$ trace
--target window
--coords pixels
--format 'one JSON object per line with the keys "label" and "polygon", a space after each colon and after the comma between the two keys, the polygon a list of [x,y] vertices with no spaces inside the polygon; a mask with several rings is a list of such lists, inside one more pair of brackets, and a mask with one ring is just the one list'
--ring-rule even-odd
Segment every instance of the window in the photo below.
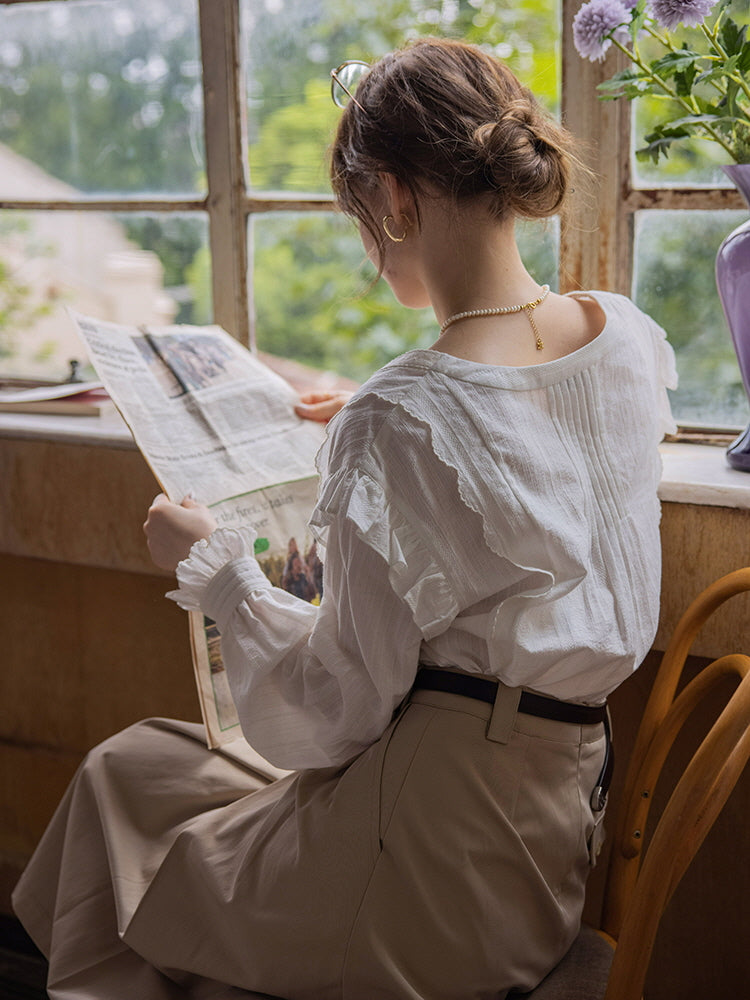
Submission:
{"label": "window", "polygon": [[20,375],[66,377],[69,358],[81,359],[82,350],[65,306],[116,321],[161,322],[190,318],[189,273],[194,260],[208,244],[210,214],[207,210],[199,25],[195,0],[145,3],[4,3],[0,8],[0,368]]}
{"label": "window", "polygon": [[[569,230],[563,235],[563,259],[571,285],[608,288],[632,296],[638,304],[664,326],[676,351],[681,384],[671,401],[676,418],[683,424],[740,427],[749,422],[748,402],[715,286],[714,259],[723,238],[748,216],[741,197],[724,178],[706,143],[695,142],[690,151],[674,153],[657,167],[635,160],[635,142],[648,130],[649,102],[600,102],[596,96],[596,85],[626,65],[623,57],[610,55],[604,65],[584,62],[573,47],[571,22],[580,5],[579,0],[563,0],[563,115],[570,128],[594,150],[593,167],[601,179],[598,205],[579,201]],[[733,0],[733,16],[748,21],[748,0]]]}
{"label": "window", "polygon": [[[731,342],[713,292],[713,245],[742,218],[742,201],[732,189],[694,185],[686,190],[655,186],[659,177],[634,175],[628,137],[630,105],[598,102],[594,86],[613,70],[583,62],[572,47],[570,25],[578,0],[526,0],[513,4],[489,0],[69,0],[0,0],[0,368],[18,373],[65,377],[67,358],[82,354],[64,306],[124,322],[216,322],[260,350],[359,379],[402,350],[431,343],[435,329],[431,314],[400,310],[383,284],[361,296],[371,275],[352,225],[333,211],[325,168],[326,147],[338,113],[329,100],[329,69],[347,58],[372,59],[416,34],[446,34],[490,45],[591,148],[602,185],[597,205],[581,195],[565,224],[525,225],[520,233],[525,260],[537,278],[557,288],[606,287],[631,294],[666,326],[680,351],[683,385],[674,408],[683,419],[744,425],[746,405]],[[694,231],[705,250],[697,282]],[[660,222],[660,211],[679,212],[680,226]],[[674,329],[688,311],[695,318],[692,330]],[[720,408],[716,402],[717,371],[726,385]]]}
{"label": "window", "polygon": [[[3,368],[65,377],[66,359],[81,351],[64,305],[110,319],[131,322],[216,322],[260,350],[361,379],[394,355],[434,340],[434,319],[428,312],[404,314],[383,285],[362,296],[371,275],[353,226],[333,211],[326,171],[326,148],[338,114],[329,97],[329,69],[349,57],[373,59],[415,34],[447,34],[481,40],[509,59],[553,108],[559,106],[559,45],[555,0],[531,0],[511,11],[493,0],[390,0],[366,5],[347,0],[47,0],[23,3],[0,0],[0,262],[0,296],[6,301],[0,329]],[[558,227],[525,226],[522,238],[538,278],[557,286]]]}

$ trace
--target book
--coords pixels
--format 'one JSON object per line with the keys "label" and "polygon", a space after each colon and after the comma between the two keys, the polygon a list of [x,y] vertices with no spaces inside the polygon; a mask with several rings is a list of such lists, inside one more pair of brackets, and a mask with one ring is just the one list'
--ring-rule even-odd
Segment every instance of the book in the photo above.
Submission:
{"label": "book", "polygon": [[34,385],[27,384],[23,387],[0,387],[0,412],[45,414],[75,416],[99,416],[115,410],[114,403],[101,382],[90,381],[75,383],[46,383]]}

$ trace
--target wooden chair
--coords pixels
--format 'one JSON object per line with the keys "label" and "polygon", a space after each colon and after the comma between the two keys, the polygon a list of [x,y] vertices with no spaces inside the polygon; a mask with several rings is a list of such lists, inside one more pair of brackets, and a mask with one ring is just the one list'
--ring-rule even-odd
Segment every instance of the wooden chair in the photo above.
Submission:
{"label": "wooden chair", "polygon": [[[659,921],[667,903],[741,775],[750,754],[750,656],[734,653],[711,662],[675,696],[686,659],[696,634],[713,612],[733,595],[750,590],[750,567],[727,575],[708,587],[690,606],[678,624],[659,669],[640,725],[629,767],[610,859],[601,929],[583,927],[569,953],[533,992],[516,996],[520,1000],[640,1000]],[[681,776],[656,827],[644,858],[644,836],[653,793],[667,755],[688,716],[717,684],[734,673],[741,681]],[[211,1000],[279,1000],[229,987]]]}
{"label": "wooden chair", "polygon": [[[643,716],[629,765],[608,868],[601,930],[584,927],[567,956],[533,992],[523,995],[529,1000],[640,1000],[659,922],[666,905],[727,800],[750,757],[750,656],[734,653],[712,661],[676,695],[683,668],[696,634],[713,612],[730,597],[750,589],[750,567],[725,575],[700,594],[681,618],[664,655]],[[670,748],[693,709],[728,675],[739,676],[739,684],[691,760],[674,789],[644,854],[645,831],[654,789]]]}

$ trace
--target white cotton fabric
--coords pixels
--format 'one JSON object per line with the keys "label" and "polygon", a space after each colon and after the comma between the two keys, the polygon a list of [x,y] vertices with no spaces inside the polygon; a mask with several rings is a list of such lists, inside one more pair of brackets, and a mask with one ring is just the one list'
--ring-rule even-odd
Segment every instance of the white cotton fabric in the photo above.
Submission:
{"label": "white cotton fabric", "polygon": [[296,769],[324,766],[348,760],[378,738],[412,684],[419,662],[495,676],[506,683],[569,701],[599,703],[636,668],[651,644],[657,624],[660,581],[659,505],[656,494],[661,468],[657,445],[672,423],[666,389],[676,384],[673,354],[661,329],[623,296],[593,291],[607,323],[594,341],[564,358],[528,367],[487,366],[430,350],[409,351],[374,375],[330,425],[330,434],[318,458],[322,487],[310,524],[325,555],[324,596],[318,608],[269,585],[252,554],[252,537],[220,528],[178,567],[179,590],[170,594],[182,607],[202,610],[218,622],[226,668],[245,737],[275,765]]}

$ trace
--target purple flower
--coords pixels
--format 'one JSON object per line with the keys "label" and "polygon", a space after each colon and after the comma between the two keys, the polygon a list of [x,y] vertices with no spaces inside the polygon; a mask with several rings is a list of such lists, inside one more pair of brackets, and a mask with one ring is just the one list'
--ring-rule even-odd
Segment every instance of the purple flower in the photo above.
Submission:
{"label": "purple flower", "polygon": [[673,30],[681,23],[687,26],[693,27],[700,24],[716,4],[716,0],[649,0],[648,5],[651,12],[658,23],[667,30]]}
{"label": "purple flower", "polygon": [[611,43],[609,36],[616,28],[630,23],[630,13],[621,0],[590,0],[579,9],[573,20],[573,35],[575,47],[580,55],[592,61],[602,61]]}

